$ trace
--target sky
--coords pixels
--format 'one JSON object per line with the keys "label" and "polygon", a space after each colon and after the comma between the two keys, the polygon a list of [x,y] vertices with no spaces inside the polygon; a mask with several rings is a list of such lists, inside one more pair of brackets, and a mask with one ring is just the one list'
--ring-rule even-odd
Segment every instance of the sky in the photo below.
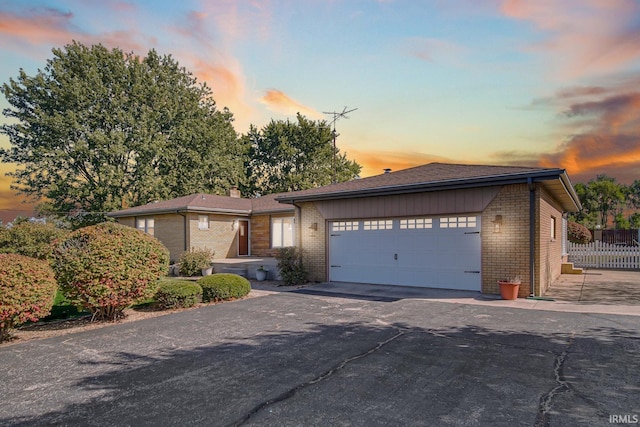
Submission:
{"label": "sky", "polygon": [[[314,120],[333,120],[326,112],[354,111],[336,122],[338,148],[363,166],[362,177],[380,174],[385,167],[397,170],[432,162],[560,167],[567,170],[572,182],[586,182],[604,173],[626,184],[640,178],[640,0],[178,0],[0,0],[0,84],[16,77],[20,69],[33,76],[52,58],[51,50],[76,40],[88,45],[99,44],[144,56],[152,48],[162,54],[169,54],[211,88],[218,107],[228,107],[234,115],[236,132],[245,134],[251,124],[260,128],[272,120],[294,119],[297,111]],[[3,175],[17,166],[0,164],[0,215],[30,208],[9,187],[11,179]],[[0,147],[10,147],[8,137],[0,134]],[[0,109],[10,106],[0,93]]]}

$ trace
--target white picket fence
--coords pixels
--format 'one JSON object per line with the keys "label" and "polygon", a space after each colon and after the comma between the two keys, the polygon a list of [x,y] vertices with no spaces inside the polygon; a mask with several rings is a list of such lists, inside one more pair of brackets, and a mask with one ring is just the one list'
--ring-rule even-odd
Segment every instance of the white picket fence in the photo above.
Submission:
{"label": "white picket fence", "polygon": [[569,262],[573,262],[576,267],[587,268],[620,269],[640,269],[640,246],[627,246],[610,244],[599,241],[594,241],[587,244],[577,244],[569,242],[568,247]]}

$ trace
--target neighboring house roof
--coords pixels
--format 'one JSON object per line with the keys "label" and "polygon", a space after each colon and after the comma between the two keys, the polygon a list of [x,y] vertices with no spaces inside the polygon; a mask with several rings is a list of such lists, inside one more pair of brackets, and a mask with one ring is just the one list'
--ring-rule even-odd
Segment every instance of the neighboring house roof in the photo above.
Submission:
{"label": "neighboring house roof", "polygon": [[253,199],[197,193],[197,194],[190,195],[168,200],[155,202],[140,206],[109,213],[108,216],[117,218],[153,214],[157,214],[193,212],[226,214],[247,215],[261,213],[293,212],[293,206],[283,204],[276,201],[275,198],[279,194],[268,195]]}
{"label": "neighboring house roof", "polygon": [[578,211],[581,206],[576,193],[564,169],[511,166],[496,166],[431,163],[425,165],[379,175],[301,191],[286,193],[277,197],[277,201],[292,204],[299,201],[308,201],[385,195],[498,185],[541,182],[559,201],[565,211]]}

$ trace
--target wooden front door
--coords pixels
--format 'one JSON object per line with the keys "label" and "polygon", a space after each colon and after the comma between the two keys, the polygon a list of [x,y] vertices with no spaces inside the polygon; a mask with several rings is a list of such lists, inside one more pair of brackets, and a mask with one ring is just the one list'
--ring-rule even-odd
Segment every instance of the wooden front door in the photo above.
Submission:
{"label": "wooden front door", "polygon": [[245,220],[239,220],[238,239],[238,256],[249,256],[249,221]]}

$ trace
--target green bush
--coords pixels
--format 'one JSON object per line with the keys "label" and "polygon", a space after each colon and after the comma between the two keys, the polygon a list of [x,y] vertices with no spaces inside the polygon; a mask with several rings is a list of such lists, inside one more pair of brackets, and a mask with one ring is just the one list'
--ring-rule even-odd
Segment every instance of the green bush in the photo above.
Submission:
{"label": "green bush", "polygon": [[9,338],[11,329],[15,326],[28,321],[36,321],[48,315],[53,305],[57,289],[54,273],[47,262],[15,254],[0,254],[0,342]]}
{"label": "green bush", "polygon": [[236,274],[224,273],[218,273],[198,279],[197,283],[202,287],[203,293],[203,302],[217,301],[245,297],[251,290],[251,286],[249,281],[245,278]]}
{"label": "green bush", "polygon": [[135,302],[154,295],[159,278],[165,275],[168,268],[169,252],[158,240],[136,229],[113,223],[103,223],[76,230],[65,239],[55,243],[53,250],[52,264],[59,284],[66,297],[75,304],[83,307],[92,313],[94,319],[114,320],[121,316],[124,309]]}
{"label": "green bush", "polygon": [[568,221],[568,240],[573,243],[585,244],[590,242],[592,240],[592,236],[590,230],[585,226],[581,224],[574,222]]}
{"label": "green bush", "polygon": [[278,267],[284,286],[292,286],[306,283],[308,280],[308,274],[303,262],[303,252],[295,247],[287,247],[285,248],[281,248],[276,254],[276,258],[278,262]]}
{"label": "green bush", "polygon": [[51,256],[52,248],[52,242],[57,239],[61,239],[68,235],[69,231],[58,228],[51,223],[32,222],[26,219],[22,220],[17,220],[9,227],[0,226],[0,253],[13,253],[39,259],[47,259]]}
{"label": "green bush", "polygon": [[166,309],[175,308],[182,308],[191,307],[202,301],[202,297],[203,289],[199,284],[185,280],[165,280],[160,282],[155,298],[161,307]]}
{"label": "green bush", "polygon": [[195,276],[201,274],[201,268],[211,267],[211,261],[213,260],[214,252],[206,248],[192,248],[190,251],[183,253],[179,260],[180,266],[180,273],[184,276]]}

